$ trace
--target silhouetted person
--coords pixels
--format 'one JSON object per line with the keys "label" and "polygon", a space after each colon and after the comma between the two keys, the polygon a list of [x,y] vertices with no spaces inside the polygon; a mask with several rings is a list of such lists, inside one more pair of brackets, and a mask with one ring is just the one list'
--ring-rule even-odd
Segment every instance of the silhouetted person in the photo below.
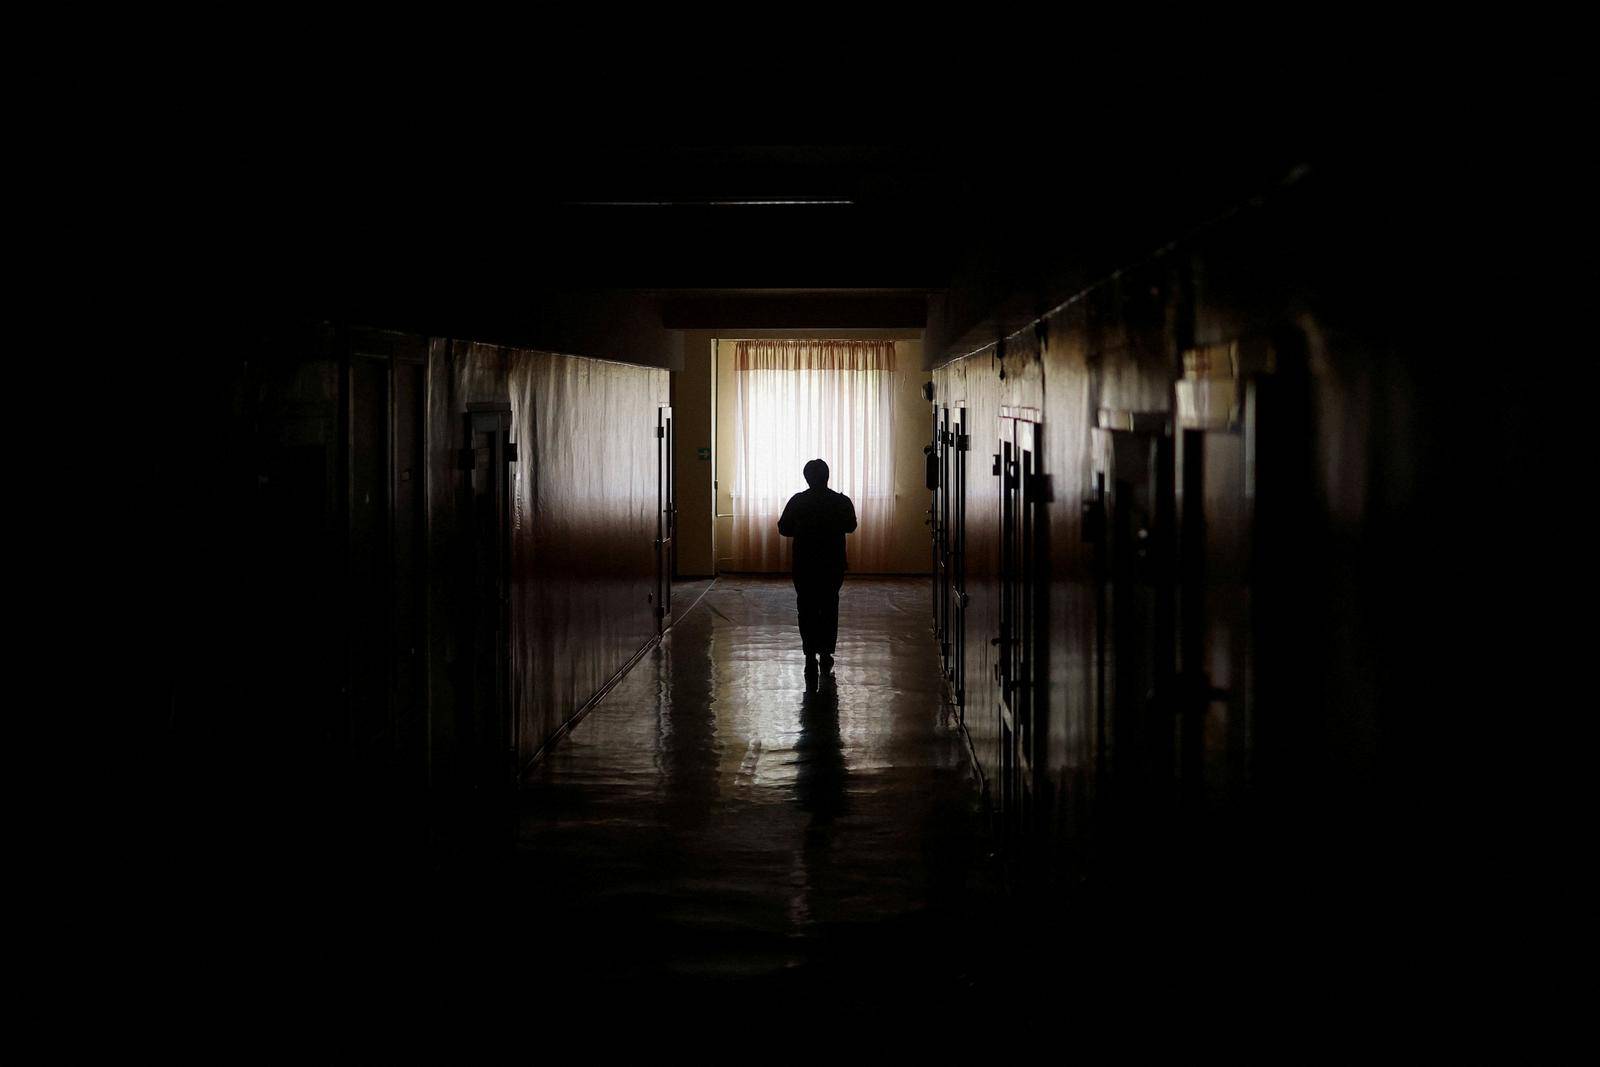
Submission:
{"label": "silhouetted person", "polygon": [[856,529],[857,523],[853,505],[848,496],[828,490],[829,467],[822,459],[814,459],[805,465],[803,474],[810,488],[790,498],[778,523],[779,534],[794,538],[793,577],[797,595],[800,628],[808,676],[815,677],[820,656],[823,669],[831,669],[837,636],[839,594],[846,569],[845,536]]}

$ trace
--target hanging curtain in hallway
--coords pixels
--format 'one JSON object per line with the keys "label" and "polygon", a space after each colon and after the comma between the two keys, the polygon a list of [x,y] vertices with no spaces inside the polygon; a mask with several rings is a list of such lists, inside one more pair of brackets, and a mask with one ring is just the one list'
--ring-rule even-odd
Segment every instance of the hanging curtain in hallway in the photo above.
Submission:
{"label": "hanging curtain in hallway", "polygon": [[776,523],[791,495],[806,488],[801,469],[812,458],[822,458],[830,467],[829,488],[852,497],[858,519],[858,530],[846,539],[850,570],[867,573],[886,570],[894,513],[893,341],[752,340],[735,342],[736,429],[733,542],[734,570],[787,572],[791,565],[791,542],[777,534]]}

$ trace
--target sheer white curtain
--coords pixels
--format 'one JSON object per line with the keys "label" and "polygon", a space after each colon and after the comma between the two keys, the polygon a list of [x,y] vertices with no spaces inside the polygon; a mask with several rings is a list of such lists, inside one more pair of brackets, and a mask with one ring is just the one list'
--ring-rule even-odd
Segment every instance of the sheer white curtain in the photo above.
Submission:
{"label": "sheer white curtain", "polygon": [[858,530],[847,538],[847,557],[852,571],[872,572],[886,569],[894,515],[894,342],[888,341],[755,340],[735,342],[736,438],[733,501],[735,570],[786,571],[790,568],[790,541],[777,535],[776,523],[790,495],[807,488],[801,471],[808,460],[821,457],[830,467],[829,488],[852,497],[858,519]]}

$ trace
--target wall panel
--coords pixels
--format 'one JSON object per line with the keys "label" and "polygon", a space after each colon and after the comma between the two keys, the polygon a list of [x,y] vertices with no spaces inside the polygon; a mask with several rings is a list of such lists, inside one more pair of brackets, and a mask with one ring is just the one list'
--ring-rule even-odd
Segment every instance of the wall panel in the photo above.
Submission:
{"label": "wall panel", "polygon": [[519,445],[513,523],[513,674],[519,753],[525,762],[655,634],[657,407],[667,402],[667,371],[545,353],[515,352],[511,360],[509,384],[513,415],[513,438]]}
{"label": "wall panel", "polygon": [[444,779],[463,772],[461,747],[472,734],[461,695],[464,654],[458,646],[468,610],[459,576],[464,563],[458,456],[465,443],[462,419],[469,403],[508,404],[517,459],[512,466],[510,593],[512,738],[517,766],[523,766],[655,635],[656,407],[668,403],[668,371],[524,349],[436,339],[430,393],[432,540],[436,555],[451,562],[439,570],[431,589],[435,603],[435,761]]}

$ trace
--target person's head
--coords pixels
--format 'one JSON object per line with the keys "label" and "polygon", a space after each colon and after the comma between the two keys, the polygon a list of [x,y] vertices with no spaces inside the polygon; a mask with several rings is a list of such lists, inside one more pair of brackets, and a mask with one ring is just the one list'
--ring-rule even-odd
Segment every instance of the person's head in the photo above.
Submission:
{"label": "person's head", "polygon": [[814,489],[826,488],[829,478],[829,469],[827,465],[821,458],[808,461],[803,470],[803,475],[808,485]]}

